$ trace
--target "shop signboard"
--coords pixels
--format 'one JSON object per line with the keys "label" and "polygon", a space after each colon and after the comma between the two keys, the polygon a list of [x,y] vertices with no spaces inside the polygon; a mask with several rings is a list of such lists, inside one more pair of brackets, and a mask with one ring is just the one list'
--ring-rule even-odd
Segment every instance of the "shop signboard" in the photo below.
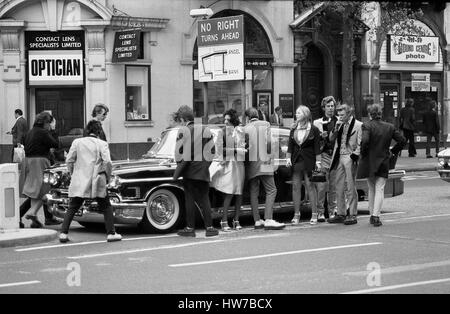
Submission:
{"label": "shop signboard", "polygon": [[204,82],[240,80],[244,80],[244,17],[241,15],[228,17],[204,20],[198,21],[198,59],[199,81]]}
{"label": "shop signboard", "polygon": [[132,29],[134,30],[129,30],[119,31],[115,33],[115,37],[113,50],[112,63],[123,62],[128,62],[137,60],[140,49],[140,30]]}
{"label": "shop signboard", "polygon": [[411,91],[414,92],[429,92],[430,90],[430,73],[411,73]]}
{"label": "shop signboard", "polygon": [[282,109],[284,119],[285,118],[294,118],[294,95],[292,94],[279,94],[279,105]]}
{"label": "shop signboard", "polygon": [[388,58],[390,62],[426,63],[439,63],[439,38],[435,36],[399,36],[389,35],[389,41]]}
{"label": "shop signboard", "polygon": [[25,32],[25,44],[27,59],[27,84],[30,86],[57,86],[61,85],[76,86],[84,85],[84,37],[83,32],[75,31],[52,32],[42,31]]}

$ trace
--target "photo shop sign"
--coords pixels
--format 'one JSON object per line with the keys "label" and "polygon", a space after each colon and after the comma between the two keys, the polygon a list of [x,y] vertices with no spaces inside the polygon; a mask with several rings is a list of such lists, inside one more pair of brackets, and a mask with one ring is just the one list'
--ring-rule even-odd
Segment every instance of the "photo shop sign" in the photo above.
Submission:
{"label": "photo shop sign", "polygon": [[25,43],[27,59],[27,85],[33,86],[84,85],[84,37],[83,32],[74,31],[56,32],[33,32],[25,32]]}
{"label": "photo shop sign", "polygon": [[439,38],[432,36],[399,36],[389,35],[389,49],[388,54],[389,62],[400,62],[423,63],[439,63]]}

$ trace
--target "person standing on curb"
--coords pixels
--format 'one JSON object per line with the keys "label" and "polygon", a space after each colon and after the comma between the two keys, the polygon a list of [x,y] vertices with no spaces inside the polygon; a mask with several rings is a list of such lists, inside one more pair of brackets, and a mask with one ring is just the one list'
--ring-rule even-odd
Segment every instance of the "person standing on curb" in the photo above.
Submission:
{"label": "person standing on curb", "polygon": [[[382,225],[380,218],[381,210],[384,198],[384,189],[389,173],[389,161],[392,154],[397,155],[403,148],[406,143],[406,139],[400,133],[392,124],[381,120],[382,110],[380,104],[373,104],[368,107],[369,116],[371,120],[362,124],[361,158],[358,169],[358,178],[367,178],[370,218],[370,222],[373,226],[378,227]],[[396,145],[390,150],[390,146],[392,139],[396,141]]]}
{"label": "person standing on curb", "polygon": [[415,146],[414,140],[415,124],[415,111],[413,107],[414,100],[410,98],[406,100],[405,107],[401,109],[400,114],[400,129],[403,130],[405,137],[409,144],[408,149],[408,157],[416,157],[417,153]]}
{"label": "person standing on curb", "polygon": [[426,158],[433,158],[431,155],[431,141],[434,136],[435,142],[435,156],[437,157],[439,150],[440,139],[439,135],[440,131],[440,126],[439,119],[437,111],[437,106],[436,101],[432,100],[428,104],[428,108],[427,112],[425,112],[423,116],[424,130],[427,136],[426,153]]}

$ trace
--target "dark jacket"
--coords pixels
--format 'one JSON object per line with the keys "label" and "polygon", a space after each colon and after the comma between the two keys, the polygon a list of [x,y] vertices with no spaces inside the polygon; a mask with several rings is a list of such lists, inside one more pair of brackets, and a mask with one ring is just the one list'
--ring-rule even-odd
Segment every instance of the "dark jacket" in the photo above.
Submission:
{"label": "dark jacket", "polygon": [[414,108],[410,107],[405,107],[401,109],[400,114],[400,129],[410,130],[411,131],[415,131],[416,128],[415,123],[415,112]]}
{"label": "dark jacket", "polygon": [[[358,177],[361,178],[373,177],[374,176],[387,178],[389,173],[389,161],[391,153],[397,155],[402,150],[406,143],[406,139],[392,124],[382,121],[379,119],[375,119],[362,124],[361,158],[358,169]],[[390,147],[392,139],[396,140],[396,144],[390,152]]]}
{"label": "dark jacket", "polygon": [[41,127],[34,126],[27,134],[25,140],[25,153],[26,157],[41,157],[45,158],[50,159],[50,148],[58,148],[58,141],[51,135],[49,131]]}
{"label": "dark jacket", "polygon": [[311,124],[311,129],[307,139],[299,146],[297,142],[294,137],[295,135],[295,127],[290,131],[288,147],[288,151],[291,155],[291,161],[293,166],[297,163],[303,162],[305,167],[305,171],[312,171],[315,169],[316,155],[321,154],[320,147],[320,133],[319,129],[315,126]]}
{"label": "dark jacket", "polygon": [[[261,121],[265,121],[269,122],[269,118],[267,114],[265,114],[265,112],[263,117],[263,113],[262,111],[258,109],[258,119]],[[265,116],[265,120],[264,118]]]}
{"label": "dark jacket", "polygon": [[438,115],[436,111],[432,110],[431,110],[429,111],[428,111],[423,114],[424,132],[428,134],[432,134],[433,135],[439,133],[440,129],[440,127]]}
{"label": "dark jacket", "polygon": [[[209,167],[215,152],[213,138],[209,128],[206,126],[191,122],[184,128],[180,128],[177,140],[177,149],[176,153],[177,167],[172,178],[176,180],[181,176],[185,179],[189,179],[210,182],[210,178]],[[203,152],[208,152],[210,156],[206,156]],[[202,146],[195,149],[195,145]]]}
{"label": "dark jacket", "polygon": [[20,142],[20,144],[24,144],[26,135],[29,129],[28,130],[28,125],[26,119],[21,116],[21,117],[16,120],[16,122],[12,128],[11,133],[13,137],[13,144],[15,148]]}

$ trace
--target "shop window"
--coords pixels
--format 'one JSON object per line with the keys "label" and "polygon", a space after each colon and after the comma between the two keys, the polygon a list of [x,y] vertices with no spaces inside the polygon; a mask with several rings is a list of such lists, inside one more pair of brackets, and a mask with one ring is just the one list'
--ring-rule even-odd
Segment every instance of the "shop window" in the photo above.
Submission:
{"label": "shop window", "polygon": [[126,100],[125,98],[126,109],[125,107],[126,115],[126,121],[145,120],[151,120],[150,111],[150,66],[126,66],[125,68],[125,80],[126,84],[125,89]]}
{"label": "shop window", "polygon": [[272,70],[268,69],[255,69],[251,72],[253,72],[253,89],[256,90],[271,90],[272,88]]}

